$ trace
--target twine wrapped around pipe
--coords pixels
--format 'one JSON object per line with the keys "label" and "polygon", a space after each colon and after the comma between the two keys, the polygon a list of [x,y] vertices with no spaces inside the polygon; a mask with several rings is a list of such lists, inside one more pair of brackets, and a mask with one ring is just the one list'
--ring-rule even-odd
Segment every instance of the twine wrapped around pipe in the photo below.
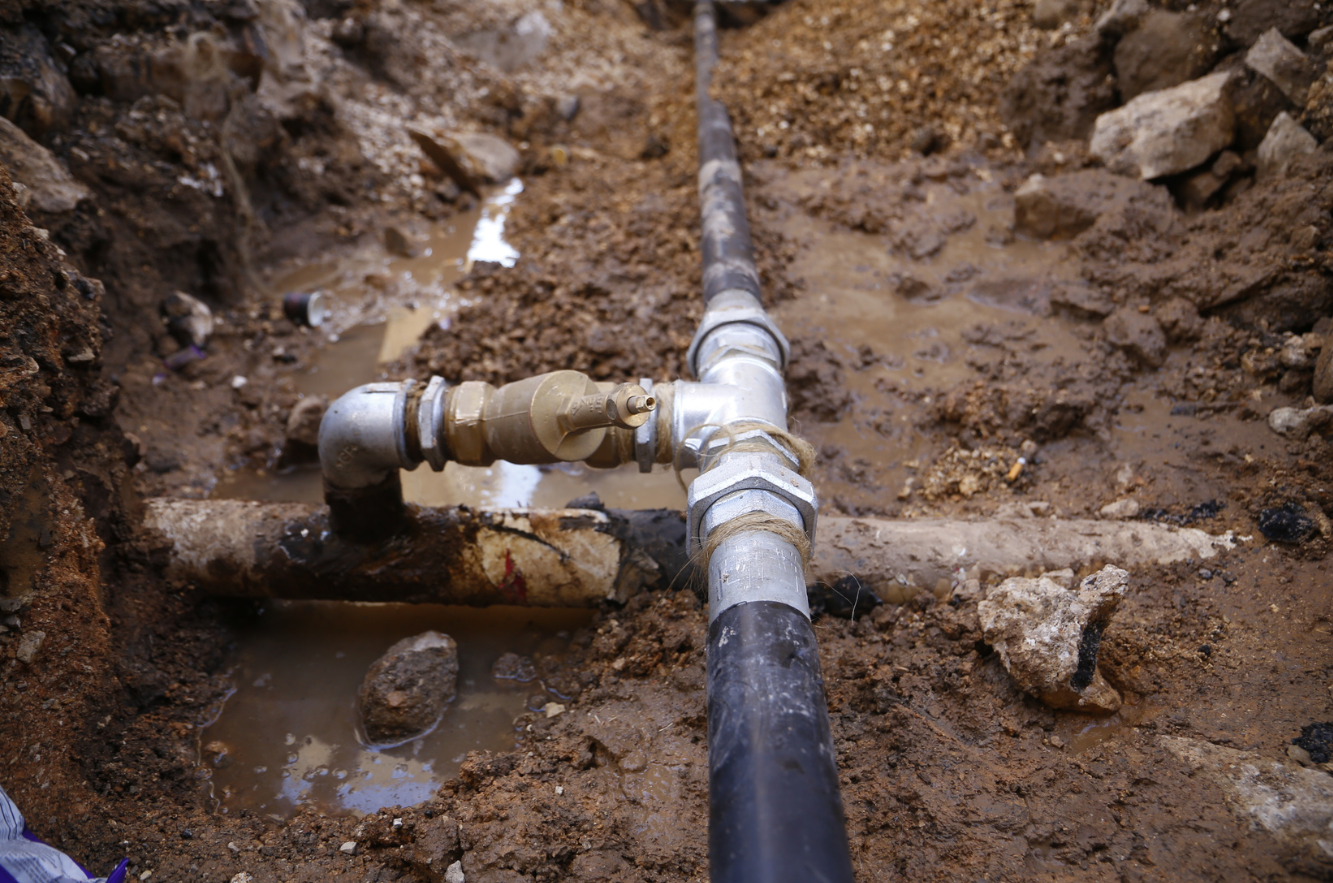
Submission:
{"label": "twine wrapped around pipe", "polygon": [[[803,528],[786,519],[763,512],[750,512],[718,525],[709,532],[697,560],[698,565],[706,574],[713,554],[725,541],[741,533],[763,531],[773,533],[797,549],[804,569],[808,572],[812,548],[810,539]],[[704,429],[712,427],[725,434],[730,442],[713,457],[719,459],[726,454],[737,452],[771,452],[772,448],[767,442],[754,439],[736,439],[753,429],[762,431],[788,451],[797,462],[797,470],[802,477],[809,477],[816,454],[813,445],[792,433],[767,423],[758,421],[741,421],[730,425],[714,424],[702,424],[691,429],[686,435],[687,439]],[[677,478],[683,488],[678,452],[674,462]]]}

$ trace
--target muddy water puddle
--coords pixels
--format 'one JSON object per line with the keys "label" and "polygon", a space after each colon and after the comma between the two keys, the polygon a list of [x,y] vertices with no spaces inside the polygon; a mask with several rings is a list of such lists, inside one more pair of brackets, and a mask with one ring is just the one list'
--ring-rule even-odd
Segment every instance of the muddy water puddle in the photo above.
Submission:
{"label": "muddy water puddle", "polygon": [[[1030,361],[1074,367],[1085,359],[1079,323],[1053,315],[1052,297],[1065,288],[1084,285],[1064,243],[1027,241],[1013,236],[1013,200],[984,170],[946,182],[927,179],[902,187],[902,167],[845,170],[835,186],[826,171],[790,172],[773,167],[757,171],[771,197],[760,222],[800,245],[789,272],[805,282],[803,294],[776,307],[775,316],[789,337],[818,338],[844,367],[842,384],[856,401],[883,405],[848,409],[836,422],[807,421],[796,428],[818,445],[840,449],[842,479],[826,489],[834,505],[882,509],[919,467],[939,453],[939,441],[916,428],[935,393],[978,376],[973,362],[997,358],[996,341]],[[884,219],[863,222],[873,233],[851,222],[868,208],[884,208]]]}
{"label": "muddy water puddle", "polygon": [[[235,687],[217,718],[201,735],[199,762],[215,800],[225,813],[242,809],[283,818],[304,804],[329,812],[367,814],[383,807],[413,805],[429,798],[441,782],[453,776],[469,750],[511,750],[516,739],[515,718],[527,710],[538,710],[563,699],[536,680],[494,679],[491,668],[503,653],[561,658],[572,632],[591,621],[589,611],[512,608],[475,609],[434,605],[388,605],[282,602],[271,605],[241,636],[233,674]],[[431,628],[454,636],[459,648],[458,693],[439,724],[425,736],[393,748],[366,748],[358,728],[355,696],[370,664],[397,640]]]}

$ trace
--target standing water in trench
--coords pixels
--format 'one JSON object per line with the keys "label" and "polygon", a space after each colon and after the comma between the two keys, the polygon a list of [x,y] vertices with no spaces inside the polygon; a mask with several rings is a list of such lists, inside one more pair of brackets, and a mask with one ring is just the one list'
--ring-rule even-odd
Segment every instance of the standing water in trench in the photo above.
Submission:
{"label": "standing water in trench", "polygon": [[[564,699],[531,674],[531,666],[508,666],[517,677],[493,677],[493,666],[504,653],[559,658],[566,649],[570,632],[590,622],[591,611],[520,608],[473,609],[438,605],[383,605],[322,602],[277,602],[241,632],[233,674],[235,688],[217,718],[200,736],[200,769],[222,811],[246,810],[283,818],[305,804],[326,812],[370,813],[387,806],[409,806],[428,799],[443,781],[453,776],[469,750],[511,751],[517,736],[515,718],[525,711],[539,711]],[[450,633],[458,643],[458,691],[439,724],[424,735],[394,747],[367,747],[358,721],[357,692],[370,664],[397,640],[429,629]]]}

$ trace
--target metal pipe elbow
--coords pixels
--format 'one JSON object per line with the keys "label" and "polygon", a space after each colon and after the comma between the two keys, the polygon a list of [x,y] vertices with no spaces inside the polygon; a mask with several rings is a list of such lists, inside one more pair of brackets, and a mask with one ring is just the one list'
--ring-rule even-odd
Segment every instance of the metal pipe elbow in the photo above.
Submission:
{"label": "metal pipe elbow", "polygon": [[329,407],[322,420],[319,433],[319,456],[325,485],[345,492],[380,486],[400,469],[414,469],[422,458],[419,453],[409,450],[408,425],[410,403],[417,383],[413,379],[395,383],[371,383],[354,388],[340,397]]}

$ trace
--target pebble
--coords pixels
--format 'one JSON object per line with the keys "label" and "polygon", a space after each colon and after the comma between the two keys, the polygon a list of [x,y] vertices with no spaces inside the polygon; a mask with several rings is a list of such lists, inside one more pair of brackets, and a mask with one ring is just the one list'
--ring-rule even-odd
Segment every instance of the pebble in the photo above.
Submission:
{"label": "pebble", "polygon": [[1114,519],[1129,519],[1137,516],[1141,508],[1137,500],[1131,497],[1126,497],[1107,504],[1098,511],[1103,518]]}
{"label": "pebble", "polygon": [[230,383],[231,387],[236,390],[240,390],[248,384],[248,378],[241,375],[234,375]]}
{"label": "pebble", "polygon": [[21,636],[16,651],[16,658],[25,664],[31,664],[40,650],[46,638],[46,633],[42,631],[34,631]]}
{"label": "pebble", "polygon": [[566,706],[562,704],[554,702],[548,702],[544,709],[545,717],[549,719],[559,715],[565,712]]}
{"label": "pebble", "polygon": [[444,876],[445,883],[466,883],[461,861],[455,861],[447,867]]}
{"label": "pebble", "polygon": [[340,851],[349,855],[354,855],[357,848],[357,843],[354,841],[345,841],[340,847]]}
{"label": "pebble", "polygon": [[1200,569],[1197,574],[1199,578],[1204,580],[1208,580],[1212,579],[1214,574],[1211,570],[1204,568],[1206,569]]}
{"label": "pebble", "polygon": [[1308,767],[1313,765],[1313,761],[1309,753],[1304,749],[1296,745],[1289,745],[1286,752],[1288,757],[1303,766]]}

